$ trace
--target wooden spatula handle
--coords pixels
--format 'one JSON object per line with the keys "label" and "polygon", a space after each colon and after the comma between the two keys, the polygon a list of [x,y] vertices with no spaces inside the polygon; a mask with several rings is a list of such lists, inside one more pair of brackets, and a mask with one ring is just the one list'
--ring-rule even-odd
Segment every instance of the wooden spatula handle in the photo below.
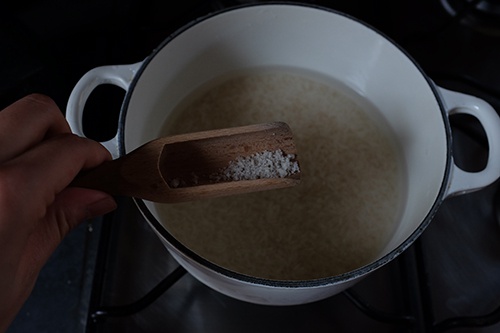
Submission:
{"label": "wooden spatula handle", "polygon": [[137,197],[145,199],[153,199],[165,190],[164,181],[158,177],[158,156],[146,156],[152,153],[150,150],[143,150],[139,149],[115,160],[105,162],[96,168],[83,172],[77,176],[71,184],[71,186],[89,188],[103,191],[113,195],[117,195]]}

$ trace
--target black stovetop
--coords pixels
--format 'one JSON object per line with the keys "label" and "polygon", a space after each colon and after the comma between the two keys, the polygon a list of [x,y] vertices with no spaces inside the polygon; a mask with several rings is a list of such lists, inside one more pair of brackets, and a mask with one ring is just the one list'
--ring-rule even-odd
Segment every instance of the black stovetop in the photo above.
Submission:
{"label": "black stovetop", "polygon": [[[113,214],[83,224],[63,242],[42,272],[34,291],[8,332],[214,332],[339,331],[426,332],[452,330],[459,332],[498,332],[500,328],[500,242],[498,182],[478,192],[448,199],[421,238],[405,253],[346,292],[312,304],[288,307],[272,307],[249,304],[231,299],[209,289],[178,268],[129,199],[120,199],[120,208]],[[99,65],[133,63],[144,59],[165,37],[190,20],[216,10],[244,3],[265,2],[238,0],[169,2],[144,0],[67,2],[57,0],[21,1],[0,9],[0,33],[2,69],[0,73],[0,108],[30,92],[41,92],[52,96],[63,111],[72,88],[85,72]],[[370,24],[401,45],[436,83],[444,87],[479,96],[500,111],[500,22],[496,1],[459,0],[370,1],[366,0],[320,1],[304,1],[348,13]],[[101,140],[111,137],[116,129],[116,118],[124,92],[110,87],[101,87],[92,95],[86,109],[85,132],[92,138]],[[453,117],[455,158],[460,165],[469,170],[479,170],[487,157],[485,138],[477,123],[466,117]]]}

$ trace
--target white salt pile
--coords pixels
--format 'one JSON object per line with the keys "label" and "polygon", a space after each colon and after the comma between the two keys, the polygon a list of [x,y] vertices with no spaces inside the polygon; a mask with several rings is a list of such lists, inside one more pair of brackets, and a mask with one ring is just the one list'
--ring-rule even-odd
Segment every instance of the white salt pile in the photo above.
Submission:
{"label": "white salt pile", "polygon": [[[286,154],[280,149],[273,151],[265,151],[244,157],[239,157],[229,163],[227,167],[207,177],[210,182],[221,182],[245,180],[250,180],[266,178],[284,178],[299,172],[300,170],[295,154]],[[200,175],[192,173],[190,176],[183,179],[177,178],[167,180],[168,185],[172,188],[195,186],[199,184]]]}
{"label": "white salt pile", "polygon": [[221,171],[221,172],[211,176],[210,178],[215,181],[229,181],[250,180],[266,178],[284,178],[299,172],[300,171],[298,163],[294,154],[286,154],[281,150],[279,149],[275,151],[264,151],[245,157],[238,157],[235,161],[230,161],[229,166]]}

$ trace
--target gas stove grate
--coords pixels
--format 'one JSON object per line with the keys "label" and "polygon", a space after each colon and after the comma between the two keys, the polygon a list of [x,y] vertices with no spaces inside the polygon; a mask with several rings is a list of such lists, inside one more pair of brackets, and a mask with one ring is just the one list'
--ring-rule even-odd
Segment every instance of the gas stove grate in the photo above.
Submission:
{"label": "gas stove grate", "polygon": [[[406,292],[402,300],[399,308],[404,309],[404,313],[390,312],[366,301],[361,294],[353,288],[349,289],[334,297],[345,297],[356,309],[370,320],[385,324],[399,332],[446,332],[454,329],[492,326],[500,323],[500,307],[488,314],[477,316],[461,316],[453,317],[436,322],[433,311],[434,305],[429,287],[430,283],[423,258],[421,241],[418,241],[397,259],[399,263],[399,279],[404,282],[403,288]],[[186,270],[179,265],[174,269],[152,289],[136,301],[124,305],[108,306],[102,304],[105,274],[97,274],[97,272],[106,272],[107,260],[98,260],[96,270],[93,292],[91,299],[87,322],[87,333],[107,332],[109,327],[101,326],[109,320],[118,320],[139,314],[156,301],[179,281],[186,276]],[[112,232],[116,232],[113,227],[113,213],[103,222],[103,228],[101,232],[100,258],[108,258]]]}

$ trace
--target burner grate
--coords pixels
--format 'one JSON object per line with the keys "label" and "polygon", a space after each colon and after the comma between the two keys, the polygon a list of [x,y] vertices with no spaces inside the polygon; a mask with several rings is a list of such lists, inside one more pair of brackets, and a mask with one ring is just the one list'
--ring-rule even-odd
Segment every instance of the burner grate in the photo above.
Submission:
{"label": "burner grate", "polygon": [[448,14],[458,19],[463,24],[470,27],[487,34],[500,35],[500,2],[493,0],[440,0],[441,4]]}
{"label": "burner grate", "polygon": [[[488,314],[477,316],[459,316],[448,318],[436,323],[434,309],[434,302],[431,295],[429,275],[426,269],[423,253],[422,243],[418,241],[397,259],[398,277],[403,283],[402,289],[405,293],[397,311],[388,311],[377,302],[371,303],[364,299],[361,291],[357,291],[355,286],[332,298],[344,297],[370,322],[377,322],[388,327],[388,332],[443,332],[461,328],[476,328],[492,326],[500,323],[500,307]],[[167,297],[165,293],[177,283],[187,276],[184,268],[178,266],[148,292],[137,300],[124,305],[110,306],[103,305],[103,286],[111,286],[113,281],[107,281],[106,274],[96,274],[94,285],[101,287],[94,289],[88,315],[87,333],[114,331],[113,327],[121,320],[127,320],[140,314],[155,303],[162,296]],[[104,222],[107,226],[101,233],[101,237],[100,256],[113,260],[107,252],[114,245],[111,239],[116,231],[112,226],[114,222],[113,214]],[[100,260],[97,264],[103,267],[96,267],[96,272],[104,272],[109,263],[105,260]],[[114,324],[110,325],[103,325],[112,320]],[[185,291],[188,298],[189,291]],[[332,322],[333,327],[337,324]]]}
{"label": "burner grate", "polygon": [[[422,245],[418,240],[412,248],[398,258],[400,266],[400,279],[404,281],[405,299],[405,304],[401,304],[406,313],[389,312],[364,300],[355,287],[347,290],[341,294],[361,313],[371,320],[388,325],[398,332],[443,332],[459,328],[475,328],[492,326],[500,323],[500,307],[488,314],[477,316],[459,316],[446,319],[439,322],[435,322],[433,311],[433,304],[430,295],[428,276],[422,256]],[[101,304],[103,288],[95,288],[89,310],[87,330],[88,333],[109,331],[102,325],[108,320],[130,317],[139,314],[156,301],[186,275],[186,270],[179,265],[146,294],[137,300],[126,305],[110,306],[105,306]],[[106,238],[111,236],[111,227],[100,236]],[[96,281],[103,281],[104,277],[96,273]],[[105,267],[96,267],[96,272],[105,272]],[[108,245],[110,241],[106,240],[100,243]],[[101,265],[105,266],[109,263],[101,261]],[[113,223],[107,221],[103,223]]]}

